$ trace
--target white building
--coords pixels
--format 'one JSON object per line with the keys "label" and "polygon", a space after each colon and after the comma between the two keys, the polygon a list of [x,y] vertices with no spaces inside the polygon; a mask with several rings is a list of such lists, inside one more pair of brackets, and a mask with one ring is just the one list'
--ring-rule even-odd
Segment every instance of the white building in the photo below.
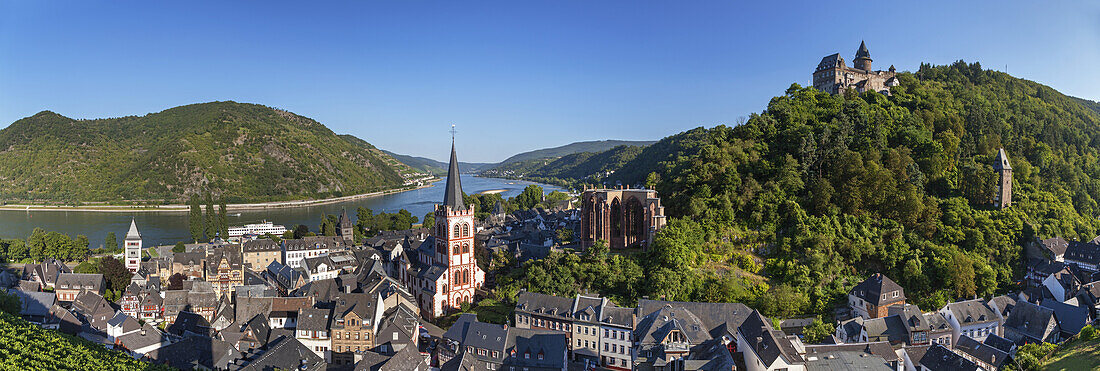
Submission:
{"label": "white building", "polygon": [[331,251],[344,249],[345,245],[344,241],[341,237],[322,236],[306,237],[301,239],[283,240],[283,249],[285,265],[295,268],[301,267],[304,259],[323,256],[327,255]]}
{"label": "white building", "polygon": [[989,334],[1004,335],[1001,329],[1002,323],[1001,317],[981,299],[975,299],[960,302],[950,303],[939,311],[947,320],[952,329],[952,339],[951,344],[957,344],[960,335],[966,335],[982,343]]}
{"label": "white building", "polygon": [[130,228],[124,240],[124,252],[125,266],[131,273],[135,272],[140,268],[142,245],[142,239],[136,225],[136,221],[132,219]]}
{"label": "white building", "polygon": [[265,220],[261,223],[249,224],[242,226],[232,227],[228,228],[228,237],[240,237],[244,235],[255,235],[262,236],[266,234],[271,234],[277,236],[281,236],[288,230],[282,225],[275,225],[271,222]]}
{"label": "white building", "polygon": [[605,304],[601,312],[600,325],[600,343],[599,353],[601,366],[612,369],[621,370],[631,370],[634,362],[632,342],[633,316],[633,308],[621,308],[608,303],[605,298]]}

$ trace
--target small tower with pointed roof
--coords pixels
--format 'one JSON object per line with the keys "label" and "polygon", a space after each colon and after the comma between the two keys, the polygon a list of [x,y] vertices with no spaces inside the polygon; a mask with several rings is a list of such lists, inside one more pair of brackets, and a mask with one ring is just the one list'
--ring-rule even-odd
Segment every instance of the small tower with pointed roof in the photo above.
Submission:
{"label": "small tower with pointed roof", "polygon": [[129,230],[124,239],[124,244],[125,266],[131,272],[135,272],[140,268],[142,245],[142,238],[136,226],[136,220],[132,218]]}
{"label": "small tower with pointed roof", "polygon": [[994,160],[993,167],[994,171],[998,174],[998,181],[993,200],[993,207],[1000,209],[1004,209],[1012,205],[1012,169],[1005,150],[1002,147]]}
{"label": "small tower with pointed roof", "polygon": [[854,63],[854,67],[866,71],[871,71],[872,61],[868,48],[866,46],[864,41],[861,41],[860,47],[858,49],[855,55]]}
{"label": "small tower with pointed roof", "polygon": [[350,244],[354,244],[354,226],[347,214],[345,209],[343,209],[338,221],[336,231],[338,236],[342,237],[342,239]]}

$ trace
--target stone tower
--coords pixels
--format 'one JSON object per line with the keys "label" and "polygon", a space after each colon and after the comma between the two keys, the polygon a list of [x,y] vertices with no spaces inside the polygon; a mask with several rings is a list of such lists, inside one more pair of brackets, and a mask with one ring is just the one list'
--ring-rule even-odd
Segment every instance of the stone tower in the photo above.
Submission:
{"label": "stone tower", "polygon": [[441,295],[437,300],[441,300],[442,308],[457,308],[463,303],[472,301],[476,290],[484,283],[484,274],[477,265],[474,251],[475,211],[473,206],[464,204],[459,167],[453,142],[443,204],[437,206],[435,212],[436,223],[434,232],[436,241],[435,262],[444,267],[446,280]]}
{"label": "stone tower", "polygon": [[354,244],[354,226],[347,214],[345,209],[343,209],[338,221],[336,228],[337,228],[336,233],[344,240],[350,244]]}
{"label": "stone tower", "polygon": [[994,161],[993,168],[998,173],[998,181],[993,200],[993,206],[999,209],[1003,209],[1011,206],[1012,200],[1012,169],[1005,150],[1001,147]]}
{"label": "stone tower", "polygon": [[872,61],[870,56],[869,51],[863,41],[861,41],[861,44],[855,55],[854,63],[854,67],[866,71],[871,71]]}
{"label": "stone tower", "polygon": [[131,272],[135,272],[139,269],[141,260],[142,240],[141,236],[136,226],[136,221],[132,219],[129,230],[125,237],[124,242],[125,266]]}

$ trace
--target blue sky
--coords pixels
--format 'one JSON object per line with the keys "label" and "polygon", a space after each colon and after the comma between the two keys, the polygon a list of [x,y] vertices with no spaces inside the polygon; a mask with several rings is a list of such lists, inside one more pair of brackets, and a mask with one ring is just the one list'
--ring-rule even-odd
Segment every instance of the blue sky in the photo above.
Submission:
{"label": "blue sky", "polygon": [[318,120],[336,132],[352,134],[395,152],[447,159],[450,123],[457,124],[459,155],[463,161],[495,162],[522,151],[596,139],[658,139],[693,127],[735,123],[739,117],[763,110],[768,100],[796,82],[806,84],[820,57],[839,51],[850,60],[861,39],[868,43],[876,67],[915,70],[921,62],[944,64],[961,59],[1046,84],[1068,94],[1098,101],[1100,91],[1100,5],[1096,2],[1043,1],[1001,1],[881,3],[693,1],[516,1],[482,2],[448,1],[263,2],[89,2],[0,0],[0,127],[45,109],[75,118],[112,117],[156,112],[177,105],[218,100],[253,102],[286,109]]}

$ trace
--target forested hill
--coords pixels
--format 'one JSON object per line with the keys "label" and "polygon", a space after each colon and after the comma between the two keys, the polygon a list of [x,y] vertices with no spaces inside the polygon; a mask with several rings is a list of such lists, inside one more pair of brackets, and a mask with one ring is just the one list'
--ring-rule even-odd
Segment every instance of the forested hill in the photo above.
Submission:
{"label": "forested hill", "polygon": [[[834,96],[795,84],[738,127],[698,128],[669,137],[645,148],[598,182],[655,185],[673,222],[657,237],[646,264],[647,295],[678,300],[750,301],[770,314],[828,313],[857,281],[876,271],[885,273],[907,288],[907,296],[928,311],[958,297],[987,296],[1013,287],[1022,277],[1022,245],[1038,237],[1064,236],[1068,239],[1092,239],[1100,229],[1100,115],[1073,99],[1043,85],[960,62],[947,66],[922,65],[918,72],[899,74],[900,84],[889,97],[874,92]],[[1014,204],[1004,211],[990,207],[997,177],[991,166],[996,152],[1004,147],[1014,169]],[[766,276],[770,293],[706,283],[725,280],[727,272],[745,272]],[[744,259],[748,255],[765,264],[758,270]],[[578,184],[592,179],[571,179]]]}
{"label": "forested hill", "polygon": [[390,189],[404,185],[401,173],[410,170],[367,143],[354,143],[338,136],[317,121],[285,111],[259,105],[230,102],[213,102],[177,107],[146,115],[103,119],[75,120],[47,111],[17,121],[0,132],[0,198],[8,200],[56,201],[64,202],[146,200],[157,202],[180,202],[191,194],[209,191],[215,195],[224,195],[227,202],[265,201],[330,197]]}
{"label": "forested hill", "polygon": [[636,146],[643,147],[654,143],[654,141],[636,141],[614,140],[604,140],[600,141],[590,141],[576,142],[557,147],[541,149],[522,153],[514,155],[502,161],[499,165],[505,165],[518,162],[541,159],[552,158],[556,158],[572,154],[586,152],[600,152],[621,146]]}
{"label": "forested hill", "polygon": [[[448,164],[444,162],[439,161],[428,158],[398,154],[386,150],[382,150],[388,155],[394,158],[408,166],[421,172],[430,173],[442,176],[446,174]],[[475,173],[495,165],[490,163],[470,163],[459,161],[460,170],[465,173]]]}

